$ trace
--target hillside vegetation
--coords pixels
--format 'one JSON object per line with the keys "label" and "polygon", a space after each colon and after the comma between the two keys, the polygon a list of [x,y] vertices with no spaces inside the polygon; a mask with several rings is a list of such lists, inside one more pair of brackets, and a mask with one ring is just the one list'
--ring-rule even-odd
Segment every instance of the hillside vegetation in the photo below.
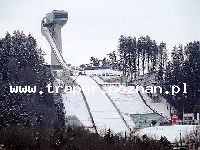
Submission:
{"label": "hillside vegetation", "polygon": [[[150,150],[171,149],[171,146],[167,139],[163,137],[159,140],[149,138],[145,135],[141,137],[126,136],[124,139],[120,134],[115,135],[108,130],[103,137],[89,132],[82,128],[73,128],[69,126],[66,130],[65,123],[65,118],[63,102],[59,94],[55,96],[47,92],[46,85],[52,83],[54,79],[44,61],[44,54],[42,50],[38,48],[36,40],[30,35],[26,36],[23,32],[15,31],[12,35],[7,33],[5,37],[0,40],[0,84],[1,82],[0,91],[0,149],[15,150],[49,150],[53,149],[64,150],[100,150],[104,149],[113,150],[128,150],[132,149],[137,150]],[[37,87],[37,91],[34,93],[16,92],[10,92],[10,86],[14,87],[17,86],[25,87],[26,86]],[[40,94],[39,91],[43,91],[43,94]]]}

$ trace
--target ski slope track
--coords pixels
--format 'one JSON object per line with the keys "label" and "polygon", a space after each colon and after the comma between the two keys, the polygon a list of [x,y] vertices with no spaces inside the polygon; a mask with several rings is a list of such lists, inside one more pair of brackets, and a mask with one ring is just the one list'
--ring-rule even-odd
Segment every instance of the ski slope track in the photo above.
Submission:
{"label": "ski slope track", "polygon": [[[98,133],[102,134],[100,133],[110,128],[112,131],[116,133],[128,131],[129,130],[121,117],[116,109],[110,101],[108,97],[106,95],[104,91],[102,91],[98,85],[91,77],[87,76],[79,76],[76,80],[76,81],[82,88],[87,87],[90,89],[90,92],[84,92],[83,90],[86,99],[94,120]],[[92,87],[94,90],[94,92],[91,91]]]}
{"label": "ski slope track", "polygon": [[73,93],[66,93],[68,94],[64,94],[62,95],[63,99],[63,102],[66,109],[65,109],[67,117],[68,116],[70,116],[74,115],[80,120],[83,125],[84,126],[88,126],[86,127],[92,126],[93,126],[93,125],[88,112],[87,113],[87,109],[82,97],[81,93],[77,93],[73,95]]}
{"label": "ski slope track", "polygon": [[131,134],[131,130],[132,130],[130,126],[131,125],[127,123],[124,117],[121,113],[119,109],[115,103],[108,94],[98,83],[94,78],[92,78],[98,85],[101,89],[101,90],[105,91],[105,93],[108,98],[115,108],[122,119],[128,129],[129,129],[129,130]]}
{"label": "ski slope track", "polygon": [[58,46],[56,42],[52,37],[48,28],[43,26],[42,24],[42,30],[44,31],[45,35],[45,36],[51,47],[56,57],[56,58],[61,66],[62,66],[64,70],[68,70],[69,71],[70,69],[67,65],[63,57],[62,56],[62,55]]}
{"label": "ski slope track", "polygon": [[165,100],[162,98],[161,102],[157,102],[157,103],[152,102],[152,99],[145,93],[140,92],[141,94],[141,95],[145,101],[148,106],[156,113],[161,114],[159,115],[170,117],[170,109],[168,109],[169,105],[170,104],[167,104],[166,100]]}
{"label": "ski slope track", "polygon": [[[107,86],[103,87],[103,89],[105,92],[109,94],[109,96],[119,110],[126,122],[130,127],[134,127],[135,125],[130,116],[130,114],[140,114],[153,113],[153,112],[150,108],[146,106],[139,94],[134,90],[135,91],[131,93],[127,92],[133,87],[123,87],[127,90],[125,92],[121,93],[117,90],[115,93],[109,93],[110,89],[114,90],[111,88],[113,87],[108,87]],[[101,84],[105,84],[105,82],[97,76],[94,76],[93,78],[97,83]],[[118,87],[114,87],[118,89],[120,88]]]}
{"label": "ski slope track", "polygon": [[[91,92],[87,93],[89,92],[80,91],[80,93],[75,96],[70,95],[66,96],[64,94],[63,99],[65,104],[66,110],[68,115],[74,115],[86,126],[91,125],[91,124],[96,127],[98,133],[99,133],[103,130],[110,128],[113,132],[117,133],[122,132],[129,130],[118,112],[104,92],[99,87],[97,83],[87,76],[79,76],[76,81],[81,86],[79,87],[90,86],[90,88],[94,87],[98,87],[99,88],[96,88],[94,93]],[[41,23],[42,32],[46,38],[50,45],[55,55],[57,60],[64,70],[69,71],[70,71],[70,69],[63,58],[61,53],[59,47],[54,39],[51,35],[51,33],[48,27],[44,27],[43,23],[42,25]],[[81,107],[77,104],[85,105]],[[80,95],[82,96],[82,100],[80,100]],[[70,103],[71,99],[74,102]],[[83,114],[83,116],[81,116],[81,111]],[[74,108],[74,111],[73,109],[69,108]],[[85,104],[82,103],[85,102]],[[75,101],[73,100],[76,99]]]}

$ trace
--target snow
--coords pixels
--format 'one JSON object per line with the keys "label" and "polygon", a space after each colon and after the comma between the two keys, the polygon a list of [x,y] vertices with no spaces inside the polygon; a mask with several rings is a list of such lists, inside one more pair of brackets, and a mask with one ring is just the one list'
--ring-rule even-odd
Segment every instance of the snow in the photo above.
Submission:
{"label": "snow", "polygon": [[[170,112],[169,105],[166,100],[162,97],[160,95],[161,101],[159,102],[153,102],[152,100],[144,91],[144,94],[140,88],[139,89],[140,91],[147,104],[148,105],[154,110],[158,112],[160,114],[164,116],[170,117]],[[155,75],[148,74],[144,74],[146,75],[138,76],[136,79],[135,83],[136,85],[147,86],[145,85],[151,86],[155,86],[151,83],[155,81]]]}
{"label": "snow", "polygon": [[[120,87],[116,87],[117,92],[110,94],[110,87],[103,87],[103,91],[99,88],[95,88],[95,92],[84,92],[85,96],[94,120],[95,124],[98,129],[98,132],[109,128],[116,133],[123,132],[127,129],[126,125],[118,112],[115,107],[116,106],[126,121],[131,127],[135,126],[129,115],[132,114],[138,114],[153,113],[143,102],[143,101],[137,92],[131,87],[125,87],[126,91],[124,93],[120,93],[119,90]],[[79,91],[78,93],[72,93],[62,94],[63,98],[64,105],[66,109],[66,115],[69,116],[75,115],[81,122],[85,126],[93,126],[91,119],[82,95]],[[149,127],[141,130],[136,133],[142,135],[146,134],[150,136],[156,137],[158,140],[161,136],[165,136],[170,142],[174,142],[180,138],[180,133],[183,135],[189,134],[191,131],[195,130],[195,126],[191,125],[174,125],[170,126],[159,126]],[[66,63],[61,54],[59,48],[54,40],[51,36],[50,32],[47,27],[42,27],[46,37],[56,57],[59,62],[65,69],[70,70]],[[164,116],[170,116],[170,111],[171,110],[167,109],[168,104],[163,99],[161,103],[152,103],[152,99],[148,97],[148,95],[144,93],[143,96],[149,106],[156,111]],[[102,83],[104,82],[98,77],[94,77],[95,81],[88,76],[79,76],[76,81],[82,88],[86,86],[92,89],[92,87],[98,87],[98,84],[95,82]],[[87,70],[86,73],[87,75],[91,75],[95,74],[102,75],[102,73],[110,73],[119,75],[123,74],[121,72],[108,69],[100,70]],[[57,84],[62,84],[61,80],[56,79]],[[107,96],[104,92],[109,93],[110,100]],[[132,88],[132,93],[127,92]],[[111,99],[114,102],[115,106],[111,103]],[[106,79],[111,77],[106,76]]]}
{"label": "snow", "polygon": [[85,71],[87,75],[97,74],[98,75],[102,75],[104,73],[110,73],[120,75],[123,73],[119,71],[115,71],[110,69],[99,69],[97,70],[87,70]]}
{"label": "snow", "polygon": [[141,130],[137,132],[136,133],[136,134],[141,135],[141,136],[145,134],[151,137],[155,137],[156,139],[160,139],[161,136],[164,136],[171,142],[179,141],[180,137],[180,131],[182,136],[181,138],[183,139],[184,137],[185,136],[191,132],[195,130],[196,126],[194,125],[173,125],[171,126],[159,126],[149,127]]}
{"label": "snow", "polygon": [[[138,93],[133,89],[131,93],[127,92],[134,87],[128,86],[130,87],[123,87],[127,90],[123,93],[118,92],[119,87],[116,86],[117,92],[109,94],[109,87],[105,86],[103,90],[99,87],[97,83],[103,84],[105,82],[97,76],[89,77],[89,75],[96,74],[100,74],[108,72],[109,73],[113,73],[112,70],[91,70],[86,72],[87,76],[78,76],[76,81],[83,89],[86,85],[90,90],[90,92],[84,92],[87,102],[90,108],[95,124],[97,127],[98,133],[105,131],[110,127],[115,133],[127,131],[128,130],[126,126],[116,108],[119,110],[125,121],[129,126],[129,127],[134,128],[134,122],[130,119],[130,114],[141,114],[152,113],[152,111],[146,106]],[[156,126],[145,128],[136,132],[136,134],[141,135],[147,134],[148,136],[155,137],[158,139],[162,136],[164,136],[171,142],[175,142],[175,140],[179,140],[180,136],[180,131],[183,137],[188,134],[196,128],[192,125],[170,125],[168,126]],[[92,126],[92,122],[86,107],[81,93],[76,93],[74,96],[73,93],[66,93],[63,97],[67,115],[76,115],[81,122],[82,122],[84,126]],[[142,94],[147,103],[151,108],[164,115],[169,116],[169,111],[167,108],[167,104],[165,100],[162,100],[162,103],[153,103],[150,97],[146,94]],[[111,103],[111,99],[113,101],[116,107]],[[105,93],[106,92],[110,98],[110,100]],[[92,87],[94,88],[94,92],[92,92]],[[76,78],[76,75],[71,78]]]}
{"label": "snow", "polygon": [[158,112],[158,113],[163,115],[164,116],[170,117],[170,113],[169,104],[165,101],[167,100],[162,99],[161,102],[157,103],[153,103],[151,98],[145,93],[141,93],[147,104],[154,110]]}
{"label": "snow", "polygon": [[[131,114],[137,114],[152,113],[152,111],[146,106],[141,98],[137,92],[136,94],[134,87],[132,86],[128,86],[130,87],[123,87],[126,89],[125,92],[120,93],[119,91],[120,87],[115,87],[117,90],[117,92],[113,93],[110,94],[110,96],[115,102],[122,112],[123,112]],[[110,91],[108,90],[112,88],[111,86],[109,87],[105,87],[103,88],[107,93]],[[135,93],[129,93],[130,91]]]}
{"label": "snow", "polygon": [[51,36],[49,29],[46,27],[42,27],[43,30],[45,34],[45,36],[51,47],[58,61],[62,67],[63,67],[67,70],[69,70],[69,68],[66,63],[64,59],[63,58],[58,46],[57,45],[57,44],[53,38]]}
{"label": "snow", "polygon": [[91,119],[86,107],[85,103],[81,94],[82,93],[74,93],[76,94],[71,93],[67,93],[62,95],[63,99],[63,102],[66,109],[65,108],[66,114],[67,116],[71,116],[75,115],[81,122],[83,125],[84,126],[89,127],[93,126]]}
{"label": "snow", "polygon": [[[109,99],[94,80],[88,76],[79,76],[76,81],[82,88],[88,86],[86,87],[90,88],[90,92],[86,92],[84,93],[89,106],[95,123],[99,132],[105,129],[111,128],[110,129],[114,132],[116,133],[123,132],[126,130],[128,130],[125,124],[115,108]],[[92,87],[96,87],[93,92],[92,91]]]}
{"label": "snow", "polygon": [[[108,87],[106,86],[102,88],[109,94],[109,96],[113,101],[117,107],[119,109],[125,120],[129,125],[129,126],[133,128],[135,125],[130,116],[130,114],[138,114],[153,113],[144,103],[140,96],[135,90],[133,86],[126,87],[122,87],[126,89],[125,92],[121,93],[118,91],[120,91],[119,88],[121,87],[114,87],[110,86]],[[99,76],[94,76],[93,79],[98,83],[106,83],[98,77]],[[112,91],[116,90],[116,92],[110,93],[111,89]]]}
{"label": "snow", "polygon": [[63,76],[64,75],[64,71],[62,70],[54,70],[59,78]]}

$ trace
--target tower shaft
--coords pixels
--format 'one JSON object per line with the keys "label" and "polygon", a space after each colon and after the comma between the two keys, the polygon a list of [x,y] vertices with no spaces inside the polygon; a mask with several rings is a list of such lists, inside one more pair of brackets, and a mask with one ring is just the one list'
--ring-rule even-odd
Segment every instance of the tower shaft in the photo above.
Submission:
{"label": "tower shaft", "polygon": [[[61,53],[62,53],[62,43],[61,28],[63,27],[57,24],[56,23],[52,29],[53,31],[52,32],[54,39],[58,46]],[[58,60],[57,60],[55,55],[51,47],[51,65],[59,65],[59,64]]]}

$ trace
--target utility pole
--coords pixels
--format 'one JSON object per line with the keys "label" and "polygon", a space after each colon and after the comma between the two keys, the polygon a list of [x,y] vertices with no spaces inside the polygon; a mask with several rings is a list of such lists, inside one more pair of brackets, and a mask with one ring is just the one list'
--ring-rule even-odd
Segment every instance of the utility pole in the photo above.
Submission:
{"label": "utility pole", "polygon": [[180,133],[180,142],[182,148],[182,143],[181,134],[181,130],[179,128],[178,130]]}

